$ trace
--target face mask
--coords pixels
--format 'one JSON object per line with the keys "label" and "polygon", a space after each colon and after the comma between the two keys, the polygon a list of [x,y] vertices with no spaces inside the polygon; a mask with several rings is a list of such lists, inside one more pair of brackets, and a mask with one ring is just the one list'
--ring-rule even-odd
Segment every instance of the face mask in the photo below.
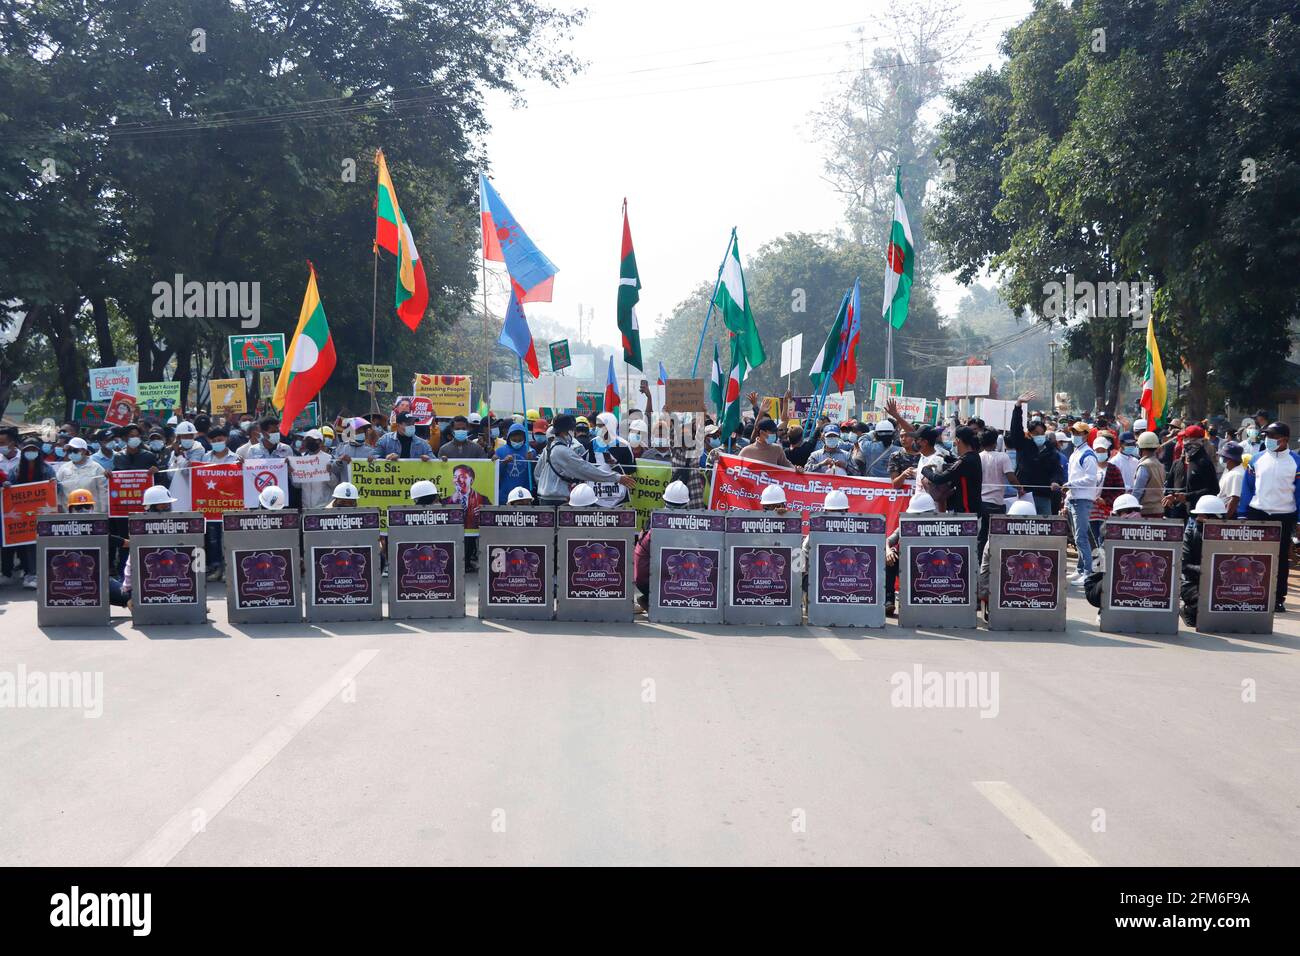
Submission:
{"label": "face mask", "polygon": [[162,450],[164,446],[163,442],[159,440],[151,440],[148,444],[148,448],[152,451],[156,452]]}
{"label": "face mask", "polygon": [[[461,429],[457,429],[453,431],[453,439],[459,442],[463,442],[467,440],[468,436],[467,430]],[[413,434],[414,429],[408,430],[408,434]]]}
{"label": "face mask", "polygon": [[69,513],[89,513],[93,511],[93,506],[76,506],[69,509]]}
{"label": "face mask", "polygon": [[1202,447],[1202,442],[1198,440],[1189,440],[1184,442],[1184,454],[1188,457],[1190,457],[1197,453]]}
{"label": "face mask", "polygon": [[1083,446],[1084,440],[1082,436],[1075,435],[1070,440],[1073,446],[1077,448]]}
{"label": "face mask", "polygon": [[499,428],[492,428],[490,431],[490,436],[492,440],[497,440],[499,437]]}
{"label": "face mask", "polygon": [[24,451],[23,455],[24,459],[28,461],[35,461],[39,456],[39,452],[34,450]]}
{"label": "face mask", "polygon": [[276,431],[275,432],[271,432],[264,436],[264,441],[272,445],[278,445],[281,437],[280,432]]}
{"label": "face mask", "polygon": [[522,439],[512,439],[509,443],[510,447],[517,449],[520,449],[524,447],[525,443]]}
{"label": "face mask", "polygon": [[181,445],[183,449],[188,450],[192,449],[195,443],[194,439],[181,439]]}
{"label": "face mask", "polygon": [[1246,434],[1249,440],[1253,441],[1257,439],[1259,434],[1259,429],[1252,428],[1247,430]]}
{"label": "face mask", "polygon": [[302,450],[304,442],[300,439],[298,439],[293,442],[293,447],[297,450]]}
{"label": "face mask", "polygon": [[57,458],[64,458],[67,454],[66,450],[63,446],[59,446],[55,448],[54,453]]}
{"label": "face mask", "polygon": [[829,449],[837,449],[840,443],[840,438],[830,437],[824,440],[825,447]]}
{"label": "face mask", "polygon": [[101,449],[100,443],[96,442],[91,442],[89,445],[90,450],[98,453]]}
{"label": "face mask", "polygon": [[774,433],[766,436],[766,442],[771,445],[776,445],[780,442],[779,435]]}
{"label": "face mask", "polygon": [[0,449],[0,454],[5,458],[12,458],[16,450],[13,446],[6,446]]}
{"label": "face mask", "polygon": [[219,454],[224,452],[226,448],[226,442],[222,441],[212,441],[212,451]]}
{"label": "face mask", "polygon": [[303,442],[306,451],[312,454],[318,453],[320,451],[321,445],[319,441],[313,440]]}
{"label": "face mask", "polygon": [[599,439],[594,439],[592,447],[598,453],[603,453],[607,451],[609,447],[607,444]]}
{"label": "face mask", "polygon": [[53,445],[47,442],[42,444],[41,449],[42,453],[47,454],[51,453],[53,449]]}
{"label": "face mask", "polygon": [[1267,451],[1272,452],[1277,451],[1279,443],[1277,439],[1269,437],[1265,439],[1265,447]]}
{"label": "face mask", "polygon": [[71,462],[75,464],[81,462],[83,456],[81,452],[72,452],[67,456]]}
{"label": "face mask", "polygon": [[708,444],[710,448],[715,448],[719,447],[721,443],[720,439],[716,438],[708,438]]}
{"label": "face mask", "polygon": [[1043,434],[1033,436],[1033,440],[1036,446],[1041,448],[1047,443],[1047,436]]}
{"label": "face mask", "polygon": [[1138,458],[1138,449],[1134,446],[1125,446],[1122,450],[1123,455],[1133,458]]}
{"label": "face mask", "polygon": [[952,442],[948,441],[942,441],[941,446],[946,450],[951,451],[953,447]]}
{"label": "face mask", "polygon": [[252,426],[252,421],[242,421],[240,425],[241,430],[246,433],[250,431]]}

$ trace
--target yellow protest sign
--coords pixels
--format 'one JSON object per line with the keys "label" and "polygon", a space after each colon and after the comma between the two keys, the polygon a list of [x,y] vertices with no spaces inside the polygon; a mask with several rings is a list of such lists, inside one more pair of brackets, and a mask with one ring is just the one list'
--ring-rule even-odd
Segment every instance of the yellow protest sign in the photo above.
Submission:
{"label": "yellow protest sign", "polygon": [[431,460],[427,462],[416,459],[391,461],[380,459],[351,461],[349,479],[358,489],[358,507],[378,507],[381,512],[381,529],[387,529],[387,508],[391,505],[411,505],[410,488],[418,480],[430,480],[437,486],[440,504],[459,505],[466,507],[466,534],[477,536],[479,512],[482,506],[496,504],[498,459]]}
{"label": "yellow protest sign", "polygon": [[413,394],[418,397],[426,397],[432,400],[435,417],[444,418],[469,414],[471,410],[471,377],[464,375],[435,375],[419,373],[414,377]]}
{"label": "yellow protest sign", "polygon": [[241,377],[230,379],[211,379],[209,383],[211,411],[229,414],[234,413],[243,413],[248,410],[245,384],[245,380]]}

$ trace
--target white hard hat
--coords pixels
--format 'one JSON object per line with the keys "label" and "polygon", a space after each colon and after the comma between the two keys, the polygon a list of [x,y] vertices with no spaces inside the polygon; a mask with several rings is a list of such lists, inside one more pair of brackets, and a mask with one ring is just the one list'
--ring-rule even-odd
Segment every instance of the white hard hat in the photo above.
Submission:
{"label": "white hard hat", "polygon": [[88,443],[82,438],[78,436],[70,439],[67,443],[68,448],[80,450],[88,450]]}
{"label": "white hard hat", "polygon": [[1119,495],[1112,504],[1112,513],[1129,510],[1140,510],[1141,504],[1138,498],[1131,494],[1125,494]]}
{"label": "white hard hat", "polygon": [[1093,449],[1097,451],[1108,451],[1110,448],[1110,443],[1109,439],[1103,436],[1099,436],[1093,443]]}
{"label": "white hard hat", "polygon": [[1226,515],[1226,506],[1224,501],[1215,495],[1205,494],[1198,501],[1192,510],[1193,514],[1222,516]]}
{"label": "white hard hat", "polygon": [[893,433],[895,429],[893,422],[887,419],[883,419],[875,424],[874,431],[878,433]]}
{"label": "white hard hat", "polygon": [[849,503],[845,492],[837,489],[827,493],[825,497],[823,506],[825,511],[845,511],[849,510]]}
{"label": "white hard hat", "polygon": [[175,503],[177,499],[173,497],[167,487],[159,485],[153,485],[144,492],[142,503],[146,507],[162,504],[170,504]]}
{"label": "white hard hat", "polygon": [[1031,502],[1018,500],[1012,503],[1007,513],[1010,516],[1033,516],[1037,514],[1034,504]]}
{"label": "white hard hat", "polygon": [[423,497],[437,495],[438,491],[437,486],[431,480],[421,480],[414,483],[410,489],[410,496],[412,500],[417,500]]}
{"label": "white hard hat", "polygon": [[195,425],[189,421],[181,421],[176,425],[175,432],[176,436],[189,435],[193,435],[197,433]]}
{"label": "white hard hat", "polygon": [[679,480],[670,483],[665,490],[663,497],[664,503],[675,505],[686,505],[689,501],[689,491],[685,483]]}
{"label": "white hard hat", "polygon": [[1144,419],[1138,419],[1133,422],[1132,430],[1134,434],[1139,434],[1148,429],[1148,421]]}
{"label": "white hard hat", "polygon": [[334,487],[332,494],[332,498],[336,499],[353,500],[358,500],[359,496],[359,492],[355,485],[349,482],[341,482]]}
{"label": "white hard hat", "polygon": [[281,510],[286,506],[287,497],[283,489],[276,485],[268,485],[259,494],[259,503],[261,507],[270,510]]}
{"label": "white hard hat", "polygon": [[471,412],[468,417],[467,420],[469,424],[481,424],[481,415],[477,412]]}
{"label": "white hard hat", "polygon": [[528,488],[522,486],[512,489],[508,496],[507,504],[512,504],[519,501],[532,501],[533,497]]}
{"label": "white hard hat", "polygon": [[933,497],[923,491],[912,496],[907,508],[907,513],[913,513],[932,512],[937,510]]}
{"label": "white hard hat", "polygon": [[770,483],[765,486],[761,496],[761,504],[766,505],[785,504],[787,501],[785,493],[783,489],[780,485]]}
{"label": "white hard hat", "polygon": [[178,420],[176,415],[172,415],[167,419],[166,424],[170,426],[171,425],[176,425]]}
{"label": "white hard hat", "polygon": [[596,503],[596,495],[594,490],[589,483],[581,483],[572,489],[569,498],[569,505],[577,507],[590,507]]}
{"label": "white hard hat", "polygon": [[304,433],[303,437],[322,441],[324,437],[322,432],[318,429],[311,429]]}

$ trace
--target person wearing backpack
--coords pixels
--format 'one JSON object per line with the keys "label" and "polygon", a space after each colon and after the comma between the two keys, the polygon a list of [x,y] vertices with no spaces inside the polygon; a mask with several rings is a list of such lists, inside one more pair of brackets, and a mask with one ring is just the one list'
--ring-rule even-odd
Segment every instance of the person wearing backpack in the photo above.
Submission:
{"label": "person wearing backpack", "polygon": [[1069,579],[1071,584],[1081,587],[1093,569],[1092,546],[1090,535],[1090,520],[1094,502],[1100,490],[1102,475],[1096,453],[1085,442],[1090,429],[1086,423],[1079,421],[1072,424],[1070,439],[1073,449],[1069,459],[1067,470],[1066,498],[1064,511],[1071,519],[1078,556],[1077,573]]}
{"label": "person wearing backpack", "polygon": [[540,455],[537,468],[537,489],[541,505],[553,507],[568,503],[570,491],[574,485],[584,482],[616,482],[629,489],[635,487],[635,479],[629,475],[621,475],[608,465],[586,461],[587,449],[575,440],[573,433],[576,422],[575,416],[564,413],[555,416],[552,426],[553,436]]}

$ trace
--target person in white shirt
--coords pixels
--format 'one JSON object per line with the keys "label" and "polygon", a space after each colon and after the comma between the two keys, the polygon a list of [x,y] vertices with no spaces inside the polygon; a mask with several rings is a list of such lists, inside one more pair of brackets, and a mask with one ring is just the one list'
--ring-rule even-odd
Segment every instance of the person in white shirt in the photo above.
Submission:
{"label": "person in white shirt", "polygon": [[1296,485],[1300,469],[1300,455],[1289,448],[1290,430],[1285,422],[1274,422],[1265,428],[1265,450],[1253,457],[1244,477],[1237,514],[1254,521],[1271,521],[1281,524],[1276,590],[1276,611],[1284,614],[1292,547],[1292,537],[1296,527],[1300,488]]}
{"label": "person in white shirt", "polygon": [[1134,482],[1139,461],[1136,435],[1131,432],[1125,432],[1120,435],[1120,454],[1114,456],[1111,461],[1120,472],[1124,479],[1125,487],[1125,493],[1132,493]]}
{"label": "person in white shirt", "polygon": [[1246,470],[1242,464],[1243,456],[1242,446],[1235,442],[1225,442],[1218,452],[1218,457],[1224,462],[1224,471],[1220,477],[1218,497],[1224,502],[1227,516],[1235,516],[1240,499]]}
{"label": "person in white shirt", "polygon": [[1089,523],[1094,502],[1100,490],[1102,475],[1096,453],[1085,442],[1090,427],[1082,422],[1075,422],[1071,427],[1070,439],[1072,447],[1067,469],[1065,512],[1071,518],[1078,555],[1077,573],[1069,579],[1072,584],[1082,585],[1088,574],[1093,570],[1092,549]]}
{"label": "person in white shirt", "polygon": [[997,432],[992,429],[985,429],[980,436],[981,450],[979,454],[982,473],[979,534],[976,554],[983,555],[989,532],[990,514],[1006,514],[1006,495],[1008,486],[1013,487],[1018,497],[1023,491],[1008,454],[997,448],[999,437]]}
{"label": "person in white shirt", "polygon": [[93,460],[89,452],[87,442],[78,435],[67,442],[67,461],[59,466],[55,472],[59,503],[66,511],[68,496],[75,490],[83,489],[91,492],[95,500],[95,510],[107,514],[109,500],[106,474],[102,466]]}

